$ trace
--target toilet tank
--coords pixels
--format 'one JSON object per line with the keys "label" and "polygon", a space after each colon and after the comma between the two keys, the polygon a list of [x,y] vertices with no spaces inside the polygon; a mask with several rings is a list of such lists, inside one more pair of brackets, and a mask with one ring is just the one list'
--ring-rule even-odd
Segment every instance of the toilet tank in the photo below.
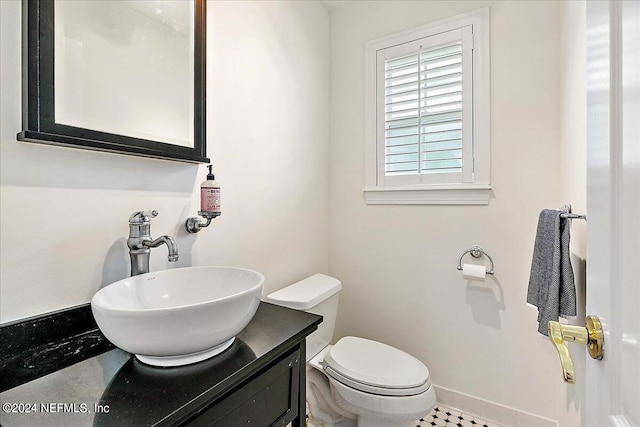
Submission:
{"label": "toilet tank", "polygon": [[342,288],[341,282],[335,278],[322,274],[316,274],[266,296],[264,301],[286,307],[321,315],[323,316],[323,321],[315,332],[309,335],[306,340],[307,354],[307,361],[319,352],[330,343],[333,335],[338,306],[339,292]]}

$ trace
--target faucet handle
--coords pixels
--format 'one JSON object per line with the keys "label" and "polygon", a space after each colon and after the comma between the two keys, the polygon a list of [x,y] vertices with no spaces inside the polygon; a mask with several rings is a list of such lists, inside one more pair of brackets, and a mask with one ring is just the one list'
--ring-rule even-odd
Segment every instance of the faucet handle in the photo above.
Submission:
{"label": "faucet handle", "polygon": [[129,223],[137,224],[139,223],[148,222],[150,221],[150,217],[152,218],[157,216],[159,211],[155,210],[148,210],[146,211],[139,211],[135,212],[131,215],[129,219]]}

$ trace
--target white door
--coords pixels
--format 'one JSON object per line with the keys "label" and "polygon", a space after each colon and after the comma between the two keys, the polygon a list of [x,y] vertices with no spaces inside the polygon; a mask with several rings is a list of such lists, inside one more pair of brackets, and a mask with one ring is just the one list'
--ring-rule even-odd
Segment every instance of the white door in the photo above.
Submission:
{"label": "white door", "polygon": [[625,1],[587,1],[587,103],[588,175],[587,292],[587,314],[598,316],[602,323],[605,336],[603,361],[587,359],[587,397],[585,425],[589,427],[640,427],[640,163],[640,0]]}

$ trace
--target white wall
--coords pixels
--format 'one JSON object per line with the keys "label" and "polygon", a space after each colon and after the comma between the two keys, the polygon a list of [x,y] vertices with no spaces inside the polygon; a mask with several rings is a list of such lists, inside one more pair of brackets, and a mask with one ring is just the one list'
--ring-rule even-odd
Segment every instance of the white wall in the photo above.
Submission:
{"label": "white wall", "polygon": [[[525,300],[538,213],[542,208],[556,208],[573,201],[562,198],[560,164],[561,122],[560,7],[558,2],[500,1],[443,1],[439,2],[361,1],[333,9],[331,20],[331,137],[330,272],[344,283],[335,338],[353,334],[383,341],[412,353],[428,365],[434,384],[553,420],[559,416],[557,397],[563,387],[557,354],[548,340],[537,333],[536,311],[526,305]],[[488,206],[367,206],[361,197],[364,184],[364,44],[368,40],[488,5],[491,9],[491,153],[493,197]],[[457,256],[476,243],[485,248],[495,261],[495,276],[484,282],[467,282],[456,269]]]}
{"label": "white wall", "polygon": [[151,270],[193,265],[237,265],[258,270],[266,275],[265,293],[318,272],[328,271],[328,186],[329,14],[323,6],[315,2],[247,2],[224,1],[208,2],[208,153],[222,187],[223,215],[198,235],[186,235],[182,223],[199,209],[198,188],[205,175],[205,166],[17,142],[15,134],[21,130],[21,26],[21,2],[0,0],[1,31],[0,38],[0,159],[1,182],[0,249],[0,320],[4,322],[87,302],[100,287],[129,275],[129,263],[126,245],[128,215],[139,209],[157,209],[160,214],[152,223],[153,237],[168,233],[177,239],[181,258],[177,264],[167,263],[165,247],[152,250]]}

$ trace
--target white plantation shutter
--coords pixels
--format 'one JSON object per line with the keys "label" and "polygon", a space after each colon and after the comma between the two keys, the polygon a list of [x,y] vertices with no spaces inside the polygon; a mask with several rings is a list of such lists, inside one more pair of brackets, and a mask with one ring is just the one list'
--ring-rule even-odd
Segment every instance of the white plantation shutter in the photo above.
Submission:
{"label": "white plantation shutter", "polygon": [[472,26],[460,28],[387,48],[378,52],[377,102],[378,180],[383,185],[391,185],[471,182],[473,178],[472,103],[473,86],[472,71]]}

